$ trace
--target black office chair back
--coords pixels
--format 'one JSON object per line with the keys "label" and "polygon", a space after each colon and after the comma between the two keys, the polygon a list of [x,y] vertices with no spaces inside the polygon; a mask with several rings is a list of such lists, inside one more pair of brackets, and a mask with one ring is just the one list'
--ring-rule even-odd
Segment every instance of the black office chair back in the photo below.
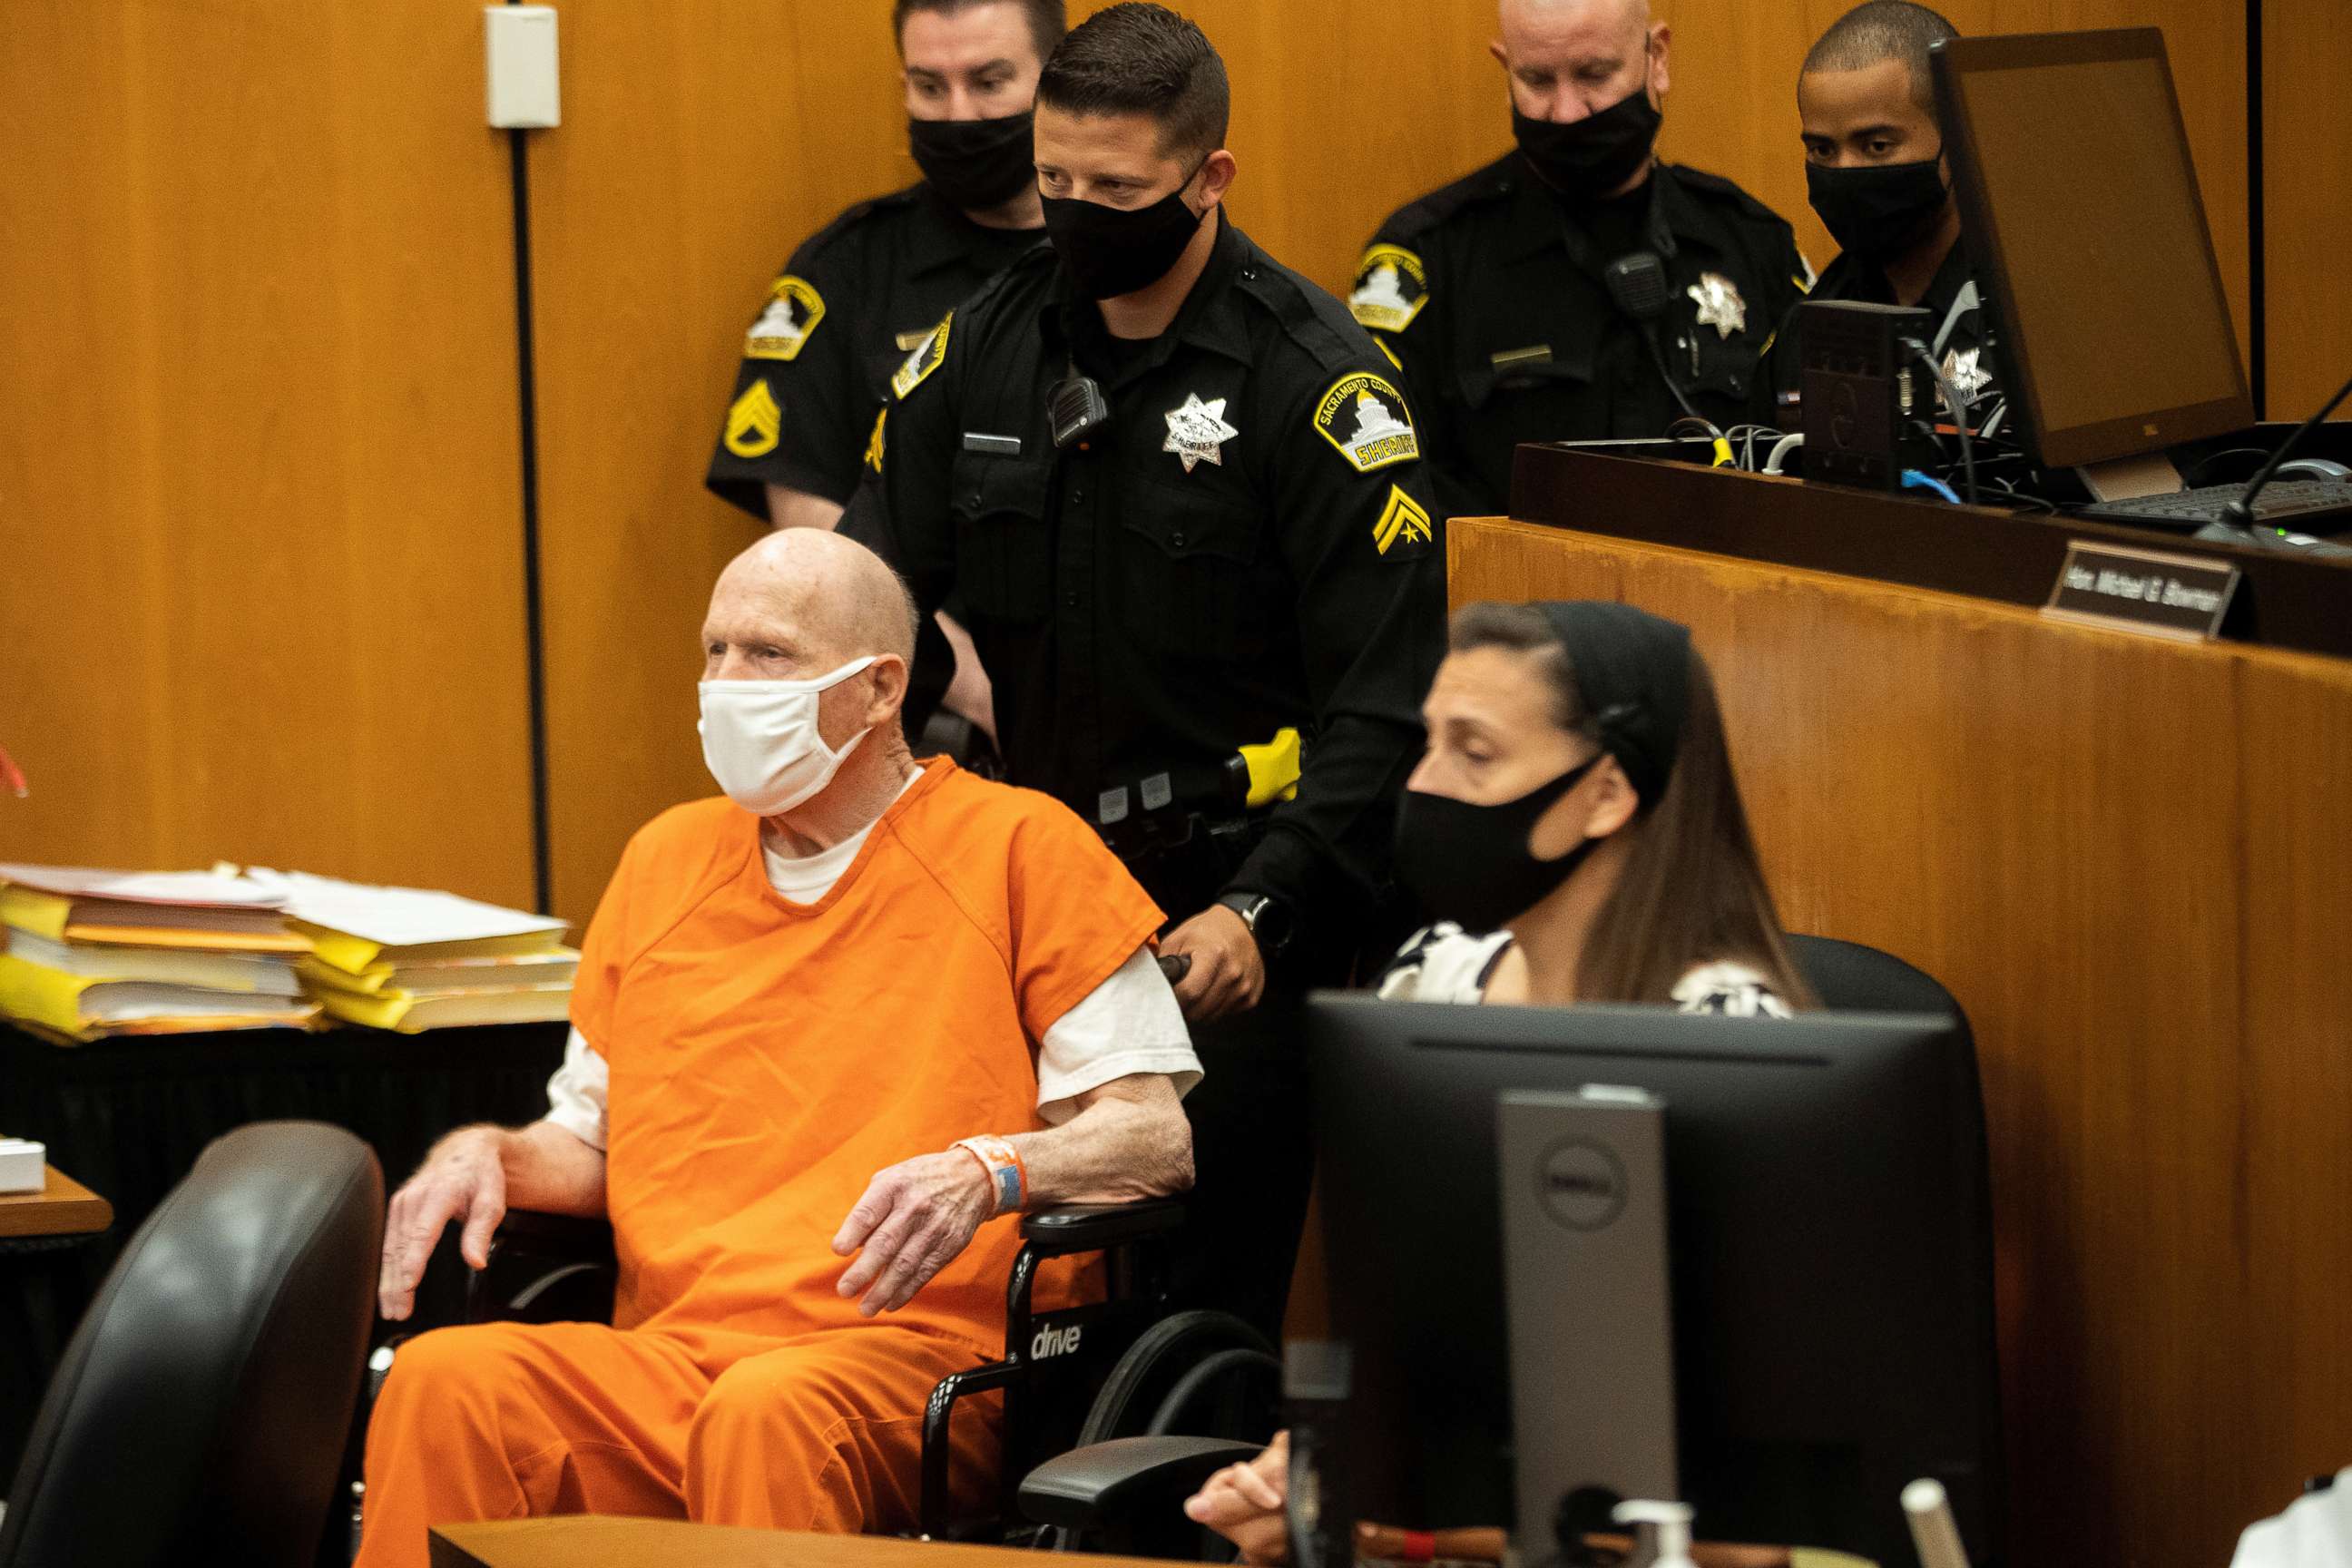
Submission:
{"label": "black office chair back", "polygon": [[1933,977],[1893,954],[1862,944],[1820,936],[1792,935],[1789,938],[1792,957],[1827,1010],[1950,1015],[1967,1027],[1966,1015],[1949,991]]}
{"label": "black office chair back", "polygon": [[372,1150],[346,1131],[310,1122],[248,1125],[212,1143],[125,1248],[73,1337],[42,1404],[0,1523],[0,1568],[239,1563],[264,1568],[307,1568],[318,1552],[366,1352],[384,1209],[382,1174]]}

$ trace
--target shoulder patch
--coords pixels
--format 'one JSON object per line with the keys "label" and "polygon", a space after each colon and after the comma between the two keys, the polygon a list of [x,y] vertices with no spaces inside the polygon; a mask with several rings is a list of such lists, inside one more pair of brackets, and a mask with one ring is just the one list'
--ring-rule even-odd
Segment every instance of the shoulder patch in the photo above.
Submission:
{"label": "shoulder patch", "polygon": [[1431,514],[1401,487],[1392,485],[1385,508],[1372,531],[1378,553],[1384,556],[1399,542],[1429,542],[1434,538]]}
{"label": "shoulder patch", "polygon": [[1368,372],[1354,372],[1340,378],[1319,401],[1314,415],[1315,428],[1359,473],[1370,473],[1393,464],[1413,460],[1420,456],[1417,434],[1411,424],[1403,395],[1387,380]]}
{"label": "shoulder patch", "polygon": [[753,381],[730,407],[724,438],[727,448],[736,456],[748,460],[766,456],[777,447],[781,432],[782,412],[763,376]]}
{"label": "shoulder patch", "polygon": [[955,313],[951,311],[913,350],[892,378],[894,397],[902,401],[936,371],[944,359]]}
{"label": "shoulder patch", "polygon": [[1391,244],[1375,244],[1368,248],[1360,263],[1349,301],[1349,310],[1360,324],[1373,331],[1400,332],[1408,328],[1428,300],[1426,268],[1417,253]]}
{"label": "shoulder patch", "polygon": [[886,430],[888,407],[887,404],[879,410],[864,458],[866,467],[877,475],[883,472],[887,441]]}
{"label": "shoulder patch", "polygon": [[785,274],[772,285],[771,301],[747,334],[744,357],[790,362],[796,358],[825,314],[825,304],[816,288],[796,275]]}

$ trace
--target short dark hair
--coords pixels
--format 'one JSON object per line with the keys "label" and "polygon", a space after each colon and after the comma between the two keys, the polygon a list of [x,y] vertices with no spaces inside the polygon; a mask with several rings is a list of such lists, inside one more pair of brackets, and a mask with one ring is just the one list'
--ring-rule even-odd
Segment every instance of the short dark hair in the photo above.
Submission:
{"label": "short dark hair", "polygon": [[1229,130],[1231,93],[1225,64],[1197,25],[1165,6],[1139,0],[1124,0],[1097,14],[1068,33],[1047,61],[1038,89],[1038,103],[1074,114],[1141,114],[1158,122],[1163,151],[1204,156],[1223,145]]}
{"label": "short dark hair", "polygon": [[1934,45],[1961,35],[1944,16],[1912,0],[1866,0],[1833,23],[1814,45],[1803,61],[1802,72],[1859,70],[1893,59],[1904,62],[1909,73],[1915,99],[1933,119],[1936,114],[1929,52]]}
{"label": "short dark hair", "polygon": [[[1051,55],[1068,31],[1065,0],[1014,0],[1025,13],[1039,60],[1043,61]],[[895,0],[892,14],[893,35],[903,50],[906,24],[910,16],[918,13],[951,14],[994,0]]]}

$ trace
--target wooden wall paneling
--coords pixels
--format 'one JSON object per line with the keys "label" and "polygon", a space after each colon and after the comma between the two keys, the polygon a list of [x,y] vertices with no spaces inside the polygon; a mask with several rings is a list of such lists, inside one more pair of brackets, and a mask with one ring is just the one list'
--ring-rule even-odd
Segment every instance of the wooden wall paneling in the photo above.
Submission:
{"label": "wooden wall paneling", "polygon": [[2352,1314],[2344,1282],[2352,1279],[2352,1232],[2343,1222],[2344,1197],[2352,1184],[2352,832],[2341,805],[2341,782],[2352,778],[2352,667],[2319,658],[2250,658],[2239,669],[2243,731],[2234,759],[2248,812],[2270,830],[2248,835],[2242,873],[2247,913],[2243,960],[2249,974],[2242,1047],[2252,1089],[2247,1104],[2249,1160],[2236,1192],[2255,1265],[2250,1275],[2257,1363],[2242,1403],[2264,1414],[2240,1429],[2251,1451],[2241,1510],[2249,1520],[2278,1511],[2309,1476],[2334,1473],[2352,1452]]}
{"label": "wooden wall paneling", "polygon": [[8,301],[13,353],[0,360],[0,731],[33,777],[32,799],[0,801],[0,852],[16,858],[202,865],[216,857],[449,886],[485,897],[528,902],[531,889],[515,372],[506,149],[482,124],[479,7],[449,0],[400,0],[325,15],[287,0],[154,6],[121,0],[54,0],[0,11],[0,299]]}
{"label": "wooden wall paneling", "polygon": [[565,125],[532,138],[530,155],[554,905],[572,919],[588,917],[630,833],[668,805],[712,793],[696,734],[697,635],[711,587],[724,563],[760,535],[755,521],[709,496],[700,484],[730,395],[743,333],[778,266],[800,242],[853,201],[912,182],[887,6],[865,6],[852,26],[835,0],[700,0],[656,7],[625,0],[567,0],[563,6]]}
{"label": "wooden wall paneling", "polygon": [[[2289,1041],[2307,1057],[2344,1015],[2273,994],[2267,971],[2240,986],[2243,905],[2239,838],[2259,832],[2275,857],[2309,852],[2296,832],[2323,816],[2267,821],[2256,785],[2285,785],[2340,750],[2352,703],[2336,700],[2331,728],[2245,782],[2215,762],[2237,745],[2237,654],[2048,625],[2010,607],[1504,522],[1456,521],[1448,539],[1454,598],[1617,597],[1689,623],[1717,676],[1744,791],[1789,924],[1884,946],[1938,975],[1970,1012],[1983,1067],[1994,1175],[2015,1562],[2031,1568],[2088,1557],[2186,1567],[2225,1560],[2238,1528],[2279,1505],[2237,1412],[2253,1399],[2307,1404],[2265,1370],[2264,1341],[2289,1305],[2259,1282],[2290,1268],[2315,1289],[2336,1276],[2291,1264],[2288,1231],[2341,1195],[2324,1185],[2249,1233],[2244,1180],[2249,1146],[2289,1147],[2289,1131],[2321,1144],[2273,1183],[2341,1173],[2341,1096],[2288,1110]],[[2314,910],[2345,900],[2344,858],[2276,919],[2327,923]],[[2314,1449],[2344,1438],[2321,1387],[2300,1422]],[[2276,1054],[2242,1054],[2241,1010],[2280,1030]],[[2248,756],[2311,712],[2281,700],[2269,735],[2248,737]],[[2314,1360],[2334,1355],[2326,1312],[2297,1344]]]}
{"label": "wooden wall paneling", "polygon": [[[2352,96],[2344,91],[2344,62],[2352,56],[2352,7],[2340,0],[2263,0],[2264,217],[2268,347],[2268,414],[2273,419],[2305,419],[2352,372],[2352,290],[2347,290],[2344,237],[2352,231]],[[2352,419],[2352,408],[2338,409],[2337,419]]]}

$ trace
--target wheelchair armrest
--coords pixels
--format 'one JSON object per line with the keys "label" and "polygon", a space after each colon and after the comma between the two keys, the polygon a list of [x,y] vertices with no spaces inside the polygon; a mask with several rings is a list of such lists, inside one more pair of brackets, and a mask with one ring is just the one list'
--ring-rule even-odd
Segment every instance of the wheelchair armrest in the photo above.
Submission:
{"label": "wheelchair armrest", "polygon": [[1183,1223],[1183,1204],[1171,1197],[1120,1204],[1068,1205],[1033,1212],[1023,1218],[1020,1228],[1023,1240],[1042,1258],[1099,1251],[1131,1241],[1174,1231]]}
{"label": "wheelchair armrest", "polygon": [[1217,1438],[1164,1436],[1116,1439],[1073,1450],[1040,1464],[1024,1479],[1017,1492],[1022,1511],[1034,1522],[1077,1530],[1095,1530],[1139,1512],[1169,1514],[1220,1468],[1258,1458],[1264,1446]]}
{"label": "wheelchair armrest", "polygon": [[568,1321],[609,1321],[617,1269],[613,1234],[609,1222],[527,1210],[509,1210],[492,1238],[488,1268],[467,1278],[465,1320],[473,1323],[500,1321],[540,1322]]}
{"label": "wheelchair armrest", "polygon": [[614,1238],[609,1221],[512,1208],[501,1219],[493,1244],[536,1258],[591,1262],[610,1261],[614,1256]]}

